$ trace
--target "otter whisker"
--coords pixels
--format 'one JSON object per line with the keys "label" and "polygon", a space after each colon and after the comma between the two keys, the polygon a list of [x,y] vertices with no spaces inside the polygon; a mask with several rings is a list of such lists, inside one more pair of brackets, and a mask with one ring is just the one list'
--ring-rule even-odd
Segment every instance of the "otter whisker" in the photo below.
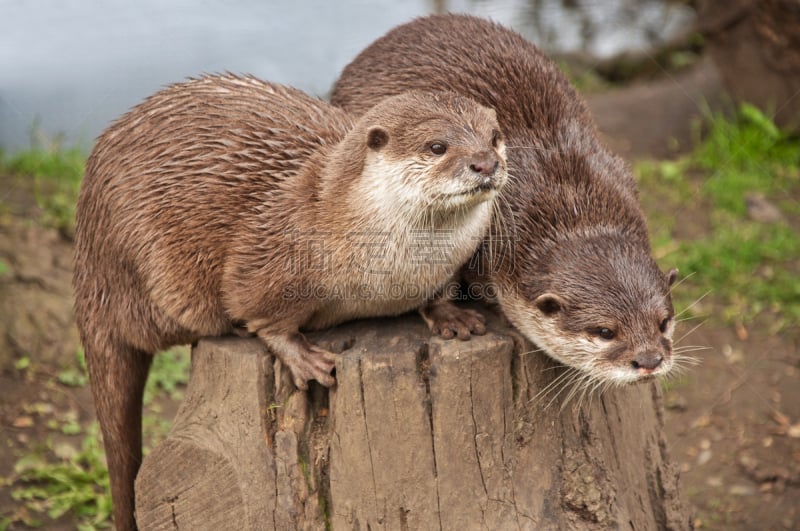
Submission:
{"label": "otter whisker", "polygon": [[583,406],[585,402],[589,408],[591,405],[594,391],[598,385],[602,384],[602,380],[595,376],[592,376],[584,380],[581,385],[580,394],[577,401],[576,406],[580,410]]}
{"label": "otter whisker", "polygon": [[701,359],[691,356],[687,356],[682,354],[674,355],[673,362],[674,365],[696,365],[701,363]]}
{"label": "otter whisker", "polygon": [[676,347],[673,350],[674,353],[681,353],[696,351],[706,350],[710,350],[713,348],[708,346],[692,345]]}
{"label": "otter whisker", "polygon": [[576,395],[580,391],[586,387],[587,382],[593,378],[589,372],[583,371],[577,371],[577,381],[571,382],[572,384],[568,393],[562,403],[562,410]]}
{"label": "otter whisker", "polygon": [[580,382],[587,376],[579,371],[573,370],[570,375],[571,376],[558,391],[548,404],[547,408],[566,390],[568,391],[566,396],[561,401],[561,406],[558,410],[563,411],[566,405],[570,402],[571,398],[575,391],[580,386]]}
{"label": "otter whisker", "polygon": [[610,383],[610,382],[598,377],[597,377],[593,386],[589,392],[589,408],[591,408],[593,402],[594,396],[600,397],[604,394],[605,390]]}
{"label": "otter whisker", "polygon": [[680,323],[697,319],[705,319],[709,316],[705,315],[695,315],[691,316],[685,317],[681,319],[675,319],[675,323]]}
{"label": "otter whisker", "polygon": [[546,148],[538,146],[532,146],[516,145],[514,146],[507,146],[507,149],[524,150],[533,150],[545,153],[561,154],[566,152],[563,150],[550,148]]}
{"label": "otter whisker", "polygon": [[674,345],[678,343],[694,332],[704,324],[708,321],[706,319],[699,323],[687,332],[677,339],[673,341]]}
{"label": "otter whisker", "polygon": [[529,403],[539,398],[545,398],[549,393],[552,388],[557,387],[565,379],[571,376],[571,367],[562,366],[554,368],[559,368],[563,367],[565,370],[555,378],[535,395],[531,399]]}
{"label": "otter whisker", "polygon": [[678,317],[696,305],[712,292],[712,290],[708,290],[702,295],[689,305],[674,316],[673,318],[677,318]]}
{"label": "otter whisker", "polygon": [[683,363],[679,362],[674,365],[672,370],[664,378],[665,381],[670,382],[676,380],[687,372],[694,364],[692,363]]}
{"label": "otter whisker", "polygon": [[493,268],[496,241],[495,236],[496,234],[495,228],[499,229],[497,233],[502,233],[503,217],[499,207],[498,201],[494,201],[492,205],[492,221],[487,232],[487,236],[489,240],[487,258],[489,269]]}
{"label": "otter whisker", "polygon": [[503,256],[501,246],[506,245],[509,235],[508,221],[507,221],[503,211],[503,206],[507,204],[507,200],[502,194],[498,194],[496,200],[493,204],[493,223],[491,224],[488,232],[489,236],[489,247],[488,266],[491,272],[495,270],[495,258]]}
{"label": "otter whisker", "polygon": [[[539,349],[528,350],[530,351],[521,352],[520,355],[521,356],[543,352],[546,352],[546,349],[542,348],[537,348]],[[552,370],[558,369],[566,366],[564,365],[557,365],[557,366],[546,368],[542,370],[542,372]]]}
{"label": "otter whisker", "polygon": [[519,178],[514,174],[512,173],[510,168],[508,168],[506,173],[507,179],[509,183],[515,184],[519,182]]}
{"label": "otter whisker", "polygon": [[679,286],[684,282],[696,274],[696,271],[693,271],[688,274],[675,282],[674,284],[670,286],[670,291],[671,291]]}
{"label": "otter whisker", "polygon": [[[544,373],[548,371],[552,371],[567,368],[568,366],[563,364],[559,364],[554,366],[545,368],[540,371]],[[544,349],[540,349],[540,351],[544,351]]]}
{"label": "otter whisker", "polygon": [[530,399],[528,403],[532,403],[538,399],[545,400],[553,391],[557,391],[552,396],[549,402],[544,407],[546,410],[556,400],[561,393],[578,375],[578,371],[577,371],[571,367],[563,366],[564,372],[560,374]]}

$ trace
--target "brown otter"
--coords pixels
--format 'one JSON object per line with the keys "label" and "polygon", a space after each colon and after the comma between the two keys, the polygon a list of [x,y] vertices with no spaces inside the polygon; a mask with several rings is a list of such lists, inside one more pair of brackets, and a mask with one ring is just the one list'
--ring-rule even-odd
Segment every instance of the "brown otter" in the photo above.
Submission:
{"label": "brown otter", "polygon": [[149,98],[111,125],[99,138],[89,158],[77,208],[75,276],[76,316],[85,350],[94,399],[105,442],[118,530],[133,528],[133,483],[141,458],[141,398],[152,355],[173,345],[195,342],[200,336],[228,334],[240,324],[259,337],[290,371],[297,386],[304,389],[311,378],[330,387],[334,355],[305,341],[299,329],[324,327],[352,318],[398,314],[420,306],[472,255],[491,220],[494,196],[505,180],[504,144],[493,111],[452,92],[410,93],[384,101],[354,123],[343,111],[293,89],[250,78],[227,75],[204,77],[168,87]]}
{"label": "brown otter", "polygon": [[670,288],[678,272],[662,273],[651,256],[648,234],[634,179],[623,161],[601,145],[586,105],[554,63],[522,36],[495,23],[464,15],[443,15],[421,18],[394,29],[371,45],[346,67],[334,88],[331,102],[357,115],[385,97],[413,89],[452,89],[496,110],[507,140],[510,181],[502,194],[505,248],[489,257],[484,247],[477,257],[505,315],[519,330],[556,360],[583,371],[592,382],[628,383],[666,374],[675,362],[672,350],[673,316]]}

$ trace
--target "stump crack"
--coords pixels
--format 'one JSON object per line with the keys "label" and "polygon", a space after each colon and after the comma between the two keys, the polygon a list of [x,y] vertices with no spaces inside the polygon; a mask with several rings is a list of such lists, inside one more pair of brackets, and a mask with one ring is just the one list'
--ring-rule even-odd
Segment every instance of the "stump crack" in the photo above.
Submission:
{"label": "stump crack", "polygon": [[[515,517],[518,529],[522,529],[520,518],[520,510],[517,505],[516,495],[514,482],[509,471],[509,464],[506,458],[506,442],[511,435],[509,428],[509,421],[507,413],[508,404],[506,403],[505,398],[508,394],[507,386],[508,380],[502,377],[502,391],[503,401],[502,405],[503,421],[503,432],[500,447],[500,451],[504,480],[508,482],[511,494],[511,504],[514,508]],[[515,387],[514,375],[515,373],[514,361],[516,357],[515,352],[512,352],[509,370],[509,377],[511,384],[511,405],[516,402],[515,396],[518,391]]]}
{"label": "stump crack", "polygon": [[277,520],[277,516],[276,514],[278,510],[279,500],[279,495],[278,467],[278,460],[274,458],[273,464],[275,474],[274,491],[275,495],[274,497],[275,503],[272,511],[273,529],[278,529]]}
{"label": "stump crack", "polygon": [[[373,490],[373,497],[375,504],[375,508],[376,518],[379,517],[378,512],[378,495],[372,451],[372,444],[370,440],[370,433],[368,425],[364,387],[363,368],[363,359],[358,359],[358,374],[360,390],[360,396],[362,415],[364,422],[364,428],[367,441],[367,448],[369,456],[370,468]],[[383,520],[382,516],[379,520]]]}
{"label": "stump crack", "polygon": [[175,503],[179,497],[177,496],[168,497],[163,499],[163,502],[169,503],[171,514],[171,521],[173,529],[178,530],[179,528],[177,521],[177,516],[176,512]]}
{"label": "stump crack", "polygon": [[436,451],[434,426],[433,415],[433,402],[430,379],[431,374],[430,367],[431,367],[429,346],[427,343],[423,343],[417,353],[416,365],[417,373],[420,383],[424,386],[426,406],[426,412],[428,417],[430,432],[433,472],[436,488],[436,493],[437,515],[439,523],[439,530],[443,529],[441,514],[441,502],[439,492],[439,480]]}
{"label": "stump crack", "polygon": [[[487,500],[491,500],[489,495],[481,461],[480,454],[478,447],[478,425],[475,413],[473,395],[473,364],[470,362],[469,388],[470,412],[473,424],[473,446],[482,486]],[[485,506],[481,506],[482,522],[485,526],[485,514],[486,508]]]}

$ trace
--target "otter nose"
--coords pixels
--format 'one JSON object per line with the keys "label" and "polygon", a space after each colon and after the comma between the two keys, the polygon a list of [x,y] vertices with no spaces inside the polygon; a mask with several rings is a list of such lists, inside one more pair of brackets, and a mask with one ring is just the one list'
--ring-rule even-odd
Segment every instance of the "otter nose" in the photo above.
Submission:
{"label": "otter nose", "polygon": [[663,357],[660,352],[654,351],[645,351],[636,355],[631,364],[634,369],[644,369],[647,371],[653,371],[662,363]]}
{"label": "otter nose", "polygon": [[470,164],[470,169],[474,172],[484,176],[490,176],[494,174],[500,162],[494,157],[487,155],[481,155],[473,158]]}

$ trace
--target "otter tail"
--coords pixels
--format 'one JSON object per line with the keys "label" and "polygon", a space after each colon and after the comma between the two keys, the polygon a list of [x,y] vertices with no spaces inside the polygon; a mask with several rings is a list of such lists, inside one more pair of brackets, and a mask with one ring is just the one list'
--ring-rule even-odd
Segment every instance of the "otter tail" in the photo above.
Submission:
{"label": "otter tail", "polygon": [[142,460],[142,405],[143,393],[152,358],[152,354],[110,341],[95,343],[91,341],[84,341],[88,371],[98,420],[102,431],[114,505],[113,509],[115,529],[131,531],[136,529],[134,514],[134,481]]}

